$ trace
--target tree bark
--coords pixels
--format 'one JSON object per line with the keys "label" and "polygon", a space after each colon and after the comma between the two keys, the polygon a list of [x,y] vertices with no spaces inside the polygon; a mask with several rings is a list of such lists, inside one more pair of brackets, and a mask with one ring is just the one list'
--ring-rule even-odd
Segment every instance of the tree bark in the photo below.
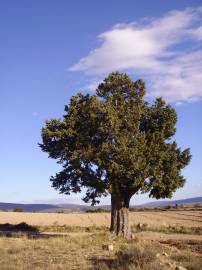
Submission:
{"label": "tree bark", "polygon": [[110,231],[118,236],[120,236],[120,235],[126,238],[129,238],[131,234],[130,230],[129,219],[129,205],[130,197],[128,197],[122,198],[124,197],[117,195],[119,194],[112,194],[111,197],[111,222]]}

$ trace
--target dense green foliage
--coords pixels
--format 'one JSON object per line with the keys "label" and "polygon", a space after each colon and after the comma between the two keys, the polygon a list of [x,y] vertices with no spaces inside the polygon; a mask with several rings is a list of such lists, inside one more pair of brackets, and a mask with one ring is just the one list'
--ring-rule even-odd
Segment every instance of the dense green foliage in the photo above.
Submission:
{"label": "dense green foliage", "polygon": [[64,169],[51,178],[52,186],[61,193],[80,192],[82,188],[86,188],[85,202],[98,203],[101,195],[114,194],[122,194],[126,197],[130,198],[139,192],[148,192],[150,196],[158,199],[170,197],[177,188],[183,187],[185,180],[181,174],[181,170],[189,163],[191,157],[189,149],[182,151],[172,139],[176,129],[177,116],[175,110],[160,98],[156,99],[152,105],[144,100],[145,92],[145,85],[142,80],[132,81],[128,75],[119,73],[111,73],[98,87],[95,95],[83,94],[79,93],[71,98],[69,105],[65,106],[65,113],[62,119],[54,119],[47,121],[45,126],[42,130],[42,137],[43,143],[39,145],[43,151],[48,153],[50,158],[56,159]]}

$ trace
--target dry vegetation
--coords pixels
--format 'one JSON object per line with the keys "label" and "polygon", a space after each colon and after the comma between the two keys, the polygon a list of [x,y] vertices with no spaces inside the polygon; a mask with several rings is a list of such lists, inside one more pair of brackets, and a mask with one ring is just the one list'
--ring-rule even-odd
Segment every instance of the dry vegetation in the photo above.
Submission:
{"label": "dry vegetation", "polygon": [[[8,225],[0,227],[1,234],[0,241],[0,270],[7,270],[21,269],[26,270],[40,270],[44,269],[49,270],[78,269],[113,270],[117,269],[124,270],[157,270],[176,269],[177,266],[183,266],[190,270],[201,270],[202,260],[202,212],[198,210],[192,211],[135,212],[131,213],[131,221],[134,234],[132,239],[127,241],[121,238],[116,238],[108,233],[109,217],[109,213],[80,213],[72,214],[18,213],[4,212],[0,213],[0,224],[6,223],[17,224],[21,222],[25,222],[30,225],[23,224],[16,226],[12,226]],[[30,235],[25,232],[29,228],[33,229],[34,225],[37,233],[38,230],[42,233]],[[14,231],[17,229],[18,233],[7,233],[2,231],[8,227]],[[113,244],[113,251],[106,250],[103,245]],[[45,235],[45,231],[50,233]]]}
{"label": "dry vegetation", "polygon": [[[110,213],[70,213],[66,214],[60,213],[32,213],[4,212],[0,212],[0,224],[10,222],[8,223],[17,224],[21,222],[25,222],[28,224],[35,226],[46,226],[59,225],[87,227],[92,226],[100,227],[101,226],[109,226],[110,220]],[[188,211],[171,211],[167,211],[131,212],[130,217],[131,225],[136,225],[140,223],[144,224],[148,224],[150,226],[177,226],[194,227],[198,227],[202,226],[202,210]]]}
{"label": "dry vegetation", "polygon": [[[187,267],[187,269],[199,270],[202,262],[201,257],[201,250],[194,251],[190,248],[191,244],[184,243],[183,246],[176,246],[175,243],[162,243],[158,241],[147,240],[143,241],[137,237],[133,240],[127,241],[121,238],[114,239],[108,232],[99,234],[70,236],[30,239],[25,236],[18,238],[14,237],[10,238],[0,237],[0,264],[2,270],[26,269],[33,270],[40,270],[79,269],[113,270],[117,269],[124,270],[152,270],[175,269],[176,266],[182,265]],[[113,244],[115,250],[111,251],[103,249],[103,244]],[[199,247],[199,242],[196,243]]]}

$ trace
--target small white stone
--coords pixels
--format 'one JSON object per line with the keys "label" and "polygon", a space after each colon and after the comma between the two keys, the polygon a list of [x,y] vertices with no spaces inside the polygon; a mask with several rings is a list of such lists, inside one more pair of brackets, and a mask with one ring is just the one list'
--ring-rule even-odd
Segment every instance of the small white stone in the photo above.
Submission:
{"label": "small white stone", "polygon": [[166,264],[170,267],[175,267],[176,266],[174,262],[169,262]]}
{"label": "small white stone", "polygon": [[135,239],[135,234],[133,232],[131,235],[131,239]]}
{"label": "small white stone", "polygon": [[137,225],[138,229],[140,229],[144,226],[142,225],[144,224],[140,223]]}
{"label": "small white stone", "polygon": [[104,245],[102,246],[103,250],[113,251],[114,247],[111,243],[110,245]]}

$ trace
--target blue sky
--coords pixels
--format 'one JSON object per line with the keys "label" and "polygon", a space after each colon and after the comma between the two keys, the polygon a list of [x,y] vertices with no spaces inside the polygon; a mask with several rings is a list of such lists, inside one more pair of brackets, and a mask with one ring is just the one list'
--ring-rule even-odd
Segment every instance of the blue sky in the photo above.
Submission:
{"label": "blue sky", "polygon": [[[178,117],[176,140],[182,148],[190,147],[193,157],[191,163],[183,172],[187,179],[185,187],[174,194],[174,199],[198,196],[202,196],[202,154],[202,127],[201,123],[202,111],[202,1],[143,1],[103,1],[63,1],[49,0],[21,1],[8,0],[0,2],[0,121],[1,125],[0,140],[0,181],[1,185],[0,194],[0,201],[12,202],[62,200],[67,202],[80,203],[82,195],[75,195],[67,197],[60,195],[50,187],[49,177],[61,169],[54,160],[50,160],[39,148],[37,143],[41,141],[40,132],[45,120],[63,115],[64,105],[68,103],[70,97],[80,91],[92,93],[98,83],[111,71],[117,70],[127,72],[135,79],[141,77],[146,81],[149,100],[157,96],[161,95],[177,109]],[[132,203],[142,203],[148,200],[148,196],[135,196]],[[108,203],[108,199],[102,202]]]}

